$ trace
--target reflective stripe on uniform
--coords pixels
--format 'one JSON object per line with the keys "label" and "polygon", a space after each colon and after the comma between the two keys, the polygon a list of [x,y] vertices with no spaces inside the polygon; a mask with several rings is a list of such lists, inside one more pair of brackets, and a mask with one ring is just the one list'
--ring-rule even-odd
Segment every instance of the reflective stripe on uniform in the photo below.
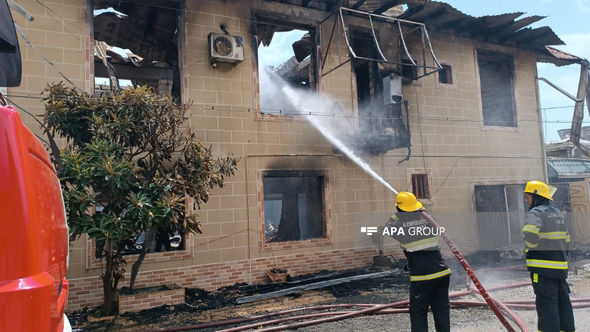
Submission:
{"label": "reflective stripe on uniform", "polygon": [[403,249],[407,251],[412,252],[424,249],[438,246],[438,241],[437,237],[429,237],[431,238],[427,238],[416,241],[411,242],[404,244],[400,244],[400,245]]}
{"label": "reflective stripe on uniform", "polygon": [[539,232],[539,236],[541,239],[558,240],[568,240],[569,236],[567,231],[556,231],[552,232]]}
{"label": "reflective stripe on uniform", "polygon": [[536,234],[539,234],[540,230],[538,226],[533,225],[529,224],[527,224],[523,226],[522,231],[524,232],[528,232]]}
{"label": "reflective stripe on uniform", "polygon": [[526,243],[527,248],[536,248],[538,246],[538,242],[537,244],[534,244],[525,240],[525,245]]}
{"label": "reflective stripe on uniform", "polygon": [[450,268],[448,268],[442,271],[426,275],[416,275],[410,276],[410,281],[423,281],[430,280],[442,277],[451,274],[451,272]]}
{"label": "reflective stripe on uniform", "polygon": [[545,268],[550,269],[554,269],[567,270],[568,268],[568,262],[566,261],[559,261],[543,260],[531,259],[527,259],[525,264],[529,267]]}
{"label": "reflective stripe on uniform", "polygon": [[533,283],[538,283],[538,273],[533,273]]}

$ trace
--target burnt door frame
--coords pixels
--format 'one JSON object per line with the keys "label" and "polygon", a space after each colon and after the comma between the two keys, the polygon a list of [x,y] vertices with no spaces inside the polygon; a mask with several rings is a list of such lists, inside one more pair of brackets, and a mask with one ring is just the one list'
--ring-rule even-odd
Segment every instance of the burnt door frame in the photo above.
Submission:
{"label": "burnt door frame", "polygon": [[[383,89],[378,67],[379,62],[359,59],[352,59],[351,64],[351,69],[355,77],[356,84],[357,112],[359,119],[359,128],[361,132],[380,133],[382,129],[378,119],[383,110],[382,95],[382,89]],[[370,43],[374,43],[374,39],[370,29],[358,26],[350,26],[350,34],[351,46],[356,52],[359,51],[358,56],[362,56],[368,58],[373,58],[378,57],[377,49],[375,45],[371,47]],[[357,44],[359,40],[366,40],[368,44],[364,45]],[[365,88],[361,89],[361,79],[366,84]],[[375,35],[379,37],[379,31],[375,29]],[[368,50],[368,53],[362,53],[363,50]],[[361,90],[363,97],[361,100]]]}

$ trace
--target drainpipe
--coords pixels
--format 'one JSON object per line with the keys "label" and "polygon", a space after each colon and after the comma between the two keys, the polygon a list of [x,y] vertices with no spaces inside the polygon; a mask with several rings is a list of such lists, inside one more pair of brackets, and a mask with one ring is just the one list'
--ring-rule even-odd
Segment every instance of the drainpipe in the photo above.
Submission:
{"label": "drainpipe", "polygon": [[[546,148],[543,129],[543,119],[541,107],[539,88],[539,79],[535,80],[535,90],[537,105],[539,124],[538,128],[540,136],[542,151],[542,161],[544,182],[547,183],[549,182],[548,176],[547,161]],[[536,74],[538,77],[538,72]],[[535,65],[536,72],[537,70]]]}

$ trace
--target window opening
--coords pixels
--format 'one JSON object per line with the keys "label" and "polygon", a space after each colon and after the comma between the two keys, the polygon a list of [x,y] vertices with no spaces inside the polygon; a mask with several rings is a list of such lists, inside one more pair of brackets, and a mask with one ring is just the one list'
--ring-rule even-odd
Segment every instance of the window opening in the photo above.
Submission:
{"label": "window opening", "polygon": [[477,59],[479,70],[481,94],[482,103],[483,121],[485,126],[517,127],[514,100],[514,65],[512,56],[505,54],[482,51],[478,51],[477,55]]}
{"label": "window opening", "polygon": [[[155,234],[147,253],[175,251],[181,251],[185,249],[185,234],[179,229],[172,230],[158,229]],[[143,247],[145,239],[145,233],[142,232],[130,239],[125,240],[120,243],[119,248],[122,255],[130,255],[139,254]]]}
{"label": "window opening", "polygon": [[324,191],[324,177],[313,172],[283,171],[268,171],[263,174],[265,237],[265,242],[278,242],[302,240],[325,237]]}
{"label": "window opening", "polygon": [[[358,114],[360,121],[360,128],[361,132],[380,132],[379,123],[376,118],[381,112],[382,104],[378,103],[374,103],[374,99],[377,101],[380,94],[381,86],[378,70],[377,63],[363,59],[353,59],[352,65],[356,80],[357,97],[358,105]],[[371,58],[377,56],[378,51],[375,45],[373,37],[370,32],[360,28],[356,28],[351,31],[351,45],[356,54],[364,58]]]}
{"label": "window opening", "polygon": [[95,46],[95,94],[104,93],[106,89],[115,90],[129,86],[149,85],[160,95],[166,96],[171,95],[175,100],[180,101],[181,90],[180,55],[180,37],[184,32],[184,12],[185,4],[184,0],[167,1],[159,0],[149,0],[140,2],[111,0],[93,0],[93,6],[94,10],[93,23]]}
{"label": "window opening", "polygon": [[[180,251],[185,250],[185,240],[186,236],[179,225],[169,229],[161,228],[157,229],[151,242],[150,248],[148,248],[148,253],[172,251]],[[143,231],[130,238],[122,240],[119,244],[118,251],[123,255],[130,255],[139,254],[143,247],[145,240],[145,232]],[[95,241],[96,246],[95,251],[96,255],[102,251],[100,248],[105,245],[105,241]],[[103,206],[97,206],[95,211],[103,211]]]}
{"label": "window opening", "polygon": [[441,64],[442,68],[438,73],[438,77],[439,83],[446,84],[453,84],[452,72],[452,68],[451,66],[446,64]]}
{"label": "window opening", "polygon": [[256,34],[258,38],[257,51],[260,99],[260,107],[261,113],[272,114],[292,114],[296,112],[288,100],[283,99],[283,94],[278,92],[278,84],[273,84],[273,80],[280,79],[295,87],[305,89],[315,89],[316,76],[315,65],[315,59],[312,51],[315,47],[315,31],[309,28],[287,23],[261,19],[256,25]]}
{"label": "window opening", "polygon": [[516,185],[479,185],[475,186],[475,197],[476,211],[478,226],[480,249],[485,250],[491,250],[514,245],[522,245],[521,229],[524,224],[525,211],[523,191],[523,185],[518,184]]}

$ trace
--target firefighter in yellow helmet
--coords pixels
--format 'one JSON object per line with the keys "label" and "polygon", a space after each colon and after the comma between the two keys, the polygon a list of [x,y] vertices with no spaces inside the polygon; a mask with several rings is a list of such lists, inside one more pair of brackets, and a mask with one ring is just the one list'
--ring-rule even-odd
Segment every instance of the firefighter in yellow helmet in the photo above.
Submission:
{"label": "firefighter in yellow helmet", "polygon": [[546,183],[539,181],[529,181],[524,189],[525,202],[530,208],[526,215],[525,224],[522,230],[526,247],[526,264],[530,274],[534,291],[536,296],[536,308],[538,316],[538,330],[543,332],[562,331],[568,332],[575,331],[574,316],[569,296],[570,290],[566,280],[568,273],[567,255],[569,246],[570,238],[565,220],[558,209],[551,204],[552,196],[551,189]]}
{"label": "firefighter in yellow helmet", "polygon": [[424,211],[423,206],[416,198],[414,194],[407,192],[400,192],[397,197],[395,206],[397,210],[388,220],[385,226],[389,231],[390,235],[399,242],[407,259],[408,267],[410,274],[410,308],[411,332],[417,332],[428,331],[427,314],[430,306],[433,314],[436,331],[441,332],[450,332],[450,309],[448,293],[450,276],[451,272],[440,252],[438,245],[438,230],[434,229],[423,216]]}

